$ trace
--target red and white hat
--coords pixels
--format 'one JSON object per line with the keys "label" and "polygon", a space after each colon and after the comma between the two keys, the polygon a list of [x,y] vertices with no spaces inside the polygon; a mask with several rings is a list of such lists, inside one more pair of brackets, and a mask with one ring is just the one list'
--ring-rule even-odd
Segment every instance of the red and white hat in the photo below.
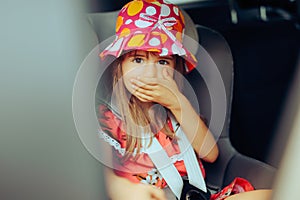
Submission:
{"label": "red and white hat", "polygon": [[173,55],[178,55],[183,57],[186,61],[187,68],[186,69],[187,72],[191,71],[197,64],[197,60],[193,54],[189,50],[184,47],[182,42],[183,40],[185,24],[183,15],[179,8],[175,5],[168,3],[163,0],[135,0],[126,4],[119,12],[116,23],[116,38],[104,51],[100,53],[100,57],[103,59],[108,55],[119,57],[124,51],[135,50],[142,50],[159,53],[160,56]]}

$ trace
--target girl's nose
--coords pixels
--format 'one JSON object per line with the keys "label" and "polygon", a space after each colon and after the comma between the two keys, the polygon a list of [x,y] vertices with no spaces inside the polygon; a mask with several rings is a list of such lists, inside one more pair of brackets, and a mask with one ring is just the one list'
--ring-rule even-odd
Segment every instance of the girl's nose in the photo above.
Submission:
{"label": "girl's nose", "polygon": [[155,63],[147,63],[145,67],[144,68],[143,75],[146,77],[154,78],[157,77],[158,73],[158,71],[157,67]]}

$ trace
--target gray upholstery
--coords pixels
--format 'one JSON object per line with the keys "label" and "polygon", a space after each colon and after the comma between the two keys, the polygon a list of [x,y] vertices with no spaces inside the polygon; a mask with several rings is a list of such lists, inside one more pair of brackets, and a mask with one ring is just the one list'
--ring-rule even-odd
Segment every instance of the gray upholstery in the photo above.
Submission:
{"label": "gray upholstery", "polygon": [[115,23],[119,11],[111,11],[113,12],[94,13],[88,14],[88,19],[91,25],[95,31],[98,37],[99,42],[101,42],[110,37],[114,35],[115,29]]}
{"label": "gray upholstery", "polygon": [[[225,39],[218,32],[203,26],[198,25],[197,30],[199,34],[199,43],[203,46],[213,59],[217,66],[223,80],[226,92],[227,104],[227,112],[224,127],[221,135],[218,140],[218,144],[220,151],[220,156],[214,164],[204,163],[207,173],[207,184],[213,188],[218,189],[228,184],[236,177],[242,177],[248,179],[253,184],[255,188],[271,188],[272,186],[273,179],[276,170],[271,166],[254,159],[248,157],[240,154],[232,147],[229,136],[230,130],[230,123],[231,107],[233,92],[233,63],[230,49]],[[205,116],[209,119],[210,115],[210,104],[210,98],[203,98],[203,95],[209,97],[208,91],[204,86],[205,84],[201,83],[201,78],[194,74],[192,80],[194,87],[197,92],[200,106],[201,114]]]}

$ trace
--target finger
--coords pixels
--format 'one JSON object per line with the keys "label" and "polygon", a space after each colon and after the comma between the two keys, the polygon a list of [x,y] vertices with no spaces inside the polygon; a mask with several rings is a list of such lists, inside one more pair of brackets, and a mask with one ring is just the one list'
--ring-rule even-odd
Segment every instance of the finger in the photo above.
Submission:
{"label": "finger", "polygon": [[155,187],[152,187],[151,192],[152,197],[157,200],[167,200],[165,194],[163,190]]}
{"label": "finger", "polygon": [[134,87],[138,88],[142,88],[146,90],[153,90],[154,88],[153,84],[149,84],[145,83],[140,80],[136,79],[132,79],[130,80],[132,84],[133,89]]}
{"label": "finger", "polygon": [[132,87],[135,93],[137,92],[145,95],[149,97],[153,97],[155,93],[151,90],[148,90],[141,87],[138,87],[134,85],[132,85]]}
{"label": "finger", "polygon": [[160,90],[161,88],[161,86],[168,88],[171,86],[169,86],[171,82],[169,81],[175,81],[171,78],[170,80],[166,80],[165,78],[142,78],[138,80],[132,80],[132,83],[137,86],[144,89],[153,91],[156,90]]}
{"label": "finger", "polygon": [[136,98],[140,100],[142,102],[151,102],[151,101],[144,99],[140,97],[136,96]]}
{"label": "finger", "polygon": [[134,92],[134,95],[138,98],[143,102],[148,102],[153,100],[153,98],[152,97],[145,94],[137,90]]}
{"label": "finger", "polygon": [[154,77],[156,78],[150,77],[138,77],[135,79],[145,84],[154,86],[158,84],[159,80],[159,78]]}

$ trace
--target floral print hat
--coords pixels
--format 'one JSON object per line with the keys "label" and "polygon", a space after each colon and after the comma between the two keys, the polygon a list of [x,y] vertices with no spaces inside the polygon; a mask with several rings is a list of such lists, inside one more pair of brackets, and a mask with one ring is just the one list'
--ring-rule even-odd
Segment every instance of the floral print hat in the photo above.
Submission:
{"label": "floral print hat", "polygon": [[133,0],[125,5],[119,12],[116,22],[116,38],[104,51],[100,53],[100,57],[103,59],[108,55],[118,57],[124,53],[133,50],[143,50],[153,52],[157,52],[160,56],[175,55],[182,56],[186,61],[186,72],[191,71],[197,64],[197,60],[193,54],[189,50],[184,47],[182,42],[183,40],[185,25],[183,14],[177,6],[162,0]]}

